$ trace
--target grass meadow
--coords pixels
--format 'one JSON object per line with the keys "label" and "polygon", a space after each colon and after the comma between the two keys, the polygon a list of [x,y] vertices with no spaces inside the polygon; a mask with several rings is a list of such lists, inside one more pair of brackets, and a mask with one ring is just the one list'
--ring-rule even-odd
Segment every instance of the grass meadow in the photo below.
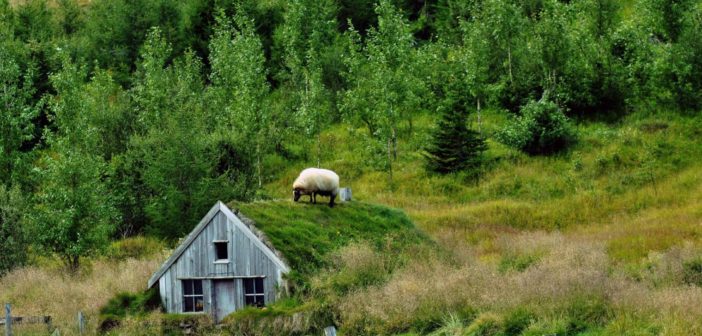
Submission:
{"label": "grass meadow", "polygon": [[[426,139],[415,135],[412,141],[401,142],[391,184],[386,173],[375,171],[358,154],[362,148],[352,140],[360,130],[338,129],[327,134],[324,165],[341,173],[342,184],[352,187],[355,198],[401,208],[447,252],[414,259],[403,268],[390,276],[385,283],[355,290],[338,299],[339,323],[350,334],[517,335],[702,335],[702,215],[702,147],[699,142],[702,125],[700,117],[635,115],[614,123],[584,122],[578,126],[579,141],[570,151],[551,157],[530,157],[490,140],[495,125],[504,123],[504,114],[488,113],[482,126],[490,144],[483,173],[477,178],[467,175],[436,176],[424,172],[421,148]],[[267,191],[274,197],[286,197],[300,165],[285,172]],[[428,134],[428,122],[420,119],[416,134]]]}
{"label": "grass meadow", "polygon": [[[310,276],[308,295],[294,299],[290,311],[299,311],[301,306],[322,307],[344,335],[702,335],[702,143],[702,118],[679,115],[634,115],[614,123],[588,121],[578,124],[579,142],[567,152],[550,157],[530,157],[492,141],[491,135],[506,118],[502,113],[487,112],[481,127],[490,144],[480,176],[461,174],[441,176],[425,173],[421,153],[430,125],[429,116],[415,121],[412,137],[405,129],[393,171],[393,182],[368,159],[361,131],[339,126],[322,135],[322,166],[337,170],[344,186],[351,186],[355,200],[403,209],[418,228],[437,243],[430,248],[401,252],[391,257],[362,237],[326,255],[323,269]],[[75,277],[66,276],[56,260],[40,259],[32,266],[19,269],[0,279],[0,301],[12,301],[18,315],[52,315],[64,335],[75,334],[75,316],[80,309],[86,313],[91,333],[95,331],[97,310],[118,292],[143,290],[149,276],[167,256],[163,243],[141,237],[115,243],[108,256],[91,260],[88,267]],[[290,148],[300,159],[292,163],[281,157],[267,157],[267,169],[279,172],[260,195],[265,199],[290,199],[290,187],[299,170],[317,161],[305,148]],[[163,331],[145,327],[159,324],[161,312],[129,319],[112,334],[149,334]],[[256,214],[290,219],[292,202],[276,202],[281,214]],[[212,334],[245,334],[239,328],[207,329]],[[310,330],[302,327],[289,332],[306,335]],[[320,214],[330,211],[320,203]]]}

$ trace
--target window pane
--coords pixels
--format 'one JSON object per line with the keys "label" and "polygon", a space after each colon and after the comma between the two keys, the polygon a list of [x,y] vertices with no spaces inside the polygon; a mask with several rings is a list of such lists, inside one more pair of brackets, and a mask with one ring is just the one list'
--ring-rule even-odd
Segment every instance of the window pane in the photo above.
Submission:
{"label": "window pane", "polygon": [[254,284],[253,283],[253,279],[243,279],[244,285],[245,294],[253,294],[254,292],[254,287],[253,289]]}
{"label": "window pane", "polygon": [[255,293],[258,294],[262,294],[264,293],[263,278],[258,278],[256,279],[255,280]]}
{"label": "window pane", "polygon": [[194,311],[193,298],[191,297],[184,297],[184,312],[190,312]]}
{"label": "window pane", "polygon": [[204,302],[203,297],[196,297],[194,298],[195,304],[195,311],[199,312],[204,311]]}
{"label": "window pane", "polygon": [[226,242],[216,242],[215,244],[214,242],[216,255],[216,260],[228,259],[228,249],[227,247],[228,243]]}
{"label": "window pane", "polygon": [[192,287],[192,280],[184,280],[182,281],[183,291],[185,295],[191,295],[193,294]]}
{"label": "window pane", "polygon": [[255,305],[255,297],[253,296],[245,296],[245,304],[248,305]]}
{"label": "window pane", "polygon": [[196,295],[201,295],[203,294],[202,281],[203,280],[193,280],[194,288],[193,294]]}
{"label": "window pane", "polygon": [[255,300],[255,305],[258,307],[263,307],[265,305],[264,302],[264,296],[260,295],[256,295],[258,296],[254,296]]}

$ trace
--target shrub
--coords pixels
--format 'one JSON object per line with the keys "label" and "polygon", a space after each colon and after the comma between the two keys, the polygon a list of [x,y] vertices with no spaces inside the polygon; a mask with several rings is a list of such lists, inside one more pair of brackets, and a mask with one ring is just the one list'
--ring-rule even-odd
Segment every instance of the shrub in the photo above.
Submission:
{"label": "shrub", "polygon": [[535,318],[534,314],[527,310],[523,308],[518,308],[509,313],[504,319],[504,335],[520,335],[532,322]]}
{"label": "shrub", "polygon": [[574,333],[582,332],[599,327],[603,326],[612,318],[612,310],[602,297],[576,297],[571,302],[567,310],[569,316],[568,325],[568,330]]}
{"label": "shrub", "polygon": [[575,140],[576,136],[575,132],[569,120],[562,111],[555,103],[549,101],[542,100],[538,101],[530,101],[521,108],[521,115],[497,134],[498,140],[507,145],[523,151],[531,155],[549,155],[564,150]]}
{"label": "shrub", "polygon": [[162,308],[159,293],[157,288],[152,288],[142,293],[120,293],[108,301],[108,303],[100,309],[99,321],[98,323],[100,331],[104,332],[119,326],[122,320],[129,315],[143,315],[150,311]]}
{"label": "shrub", "polygon": [[539,261],[540,257],[536,255],[507,255],[502,258],[498,267],[498,269],[501,273],[505,273],[511,270],[514,270],[518,272],[522,272],[531,266]]}
{"label": "shrub", "polygon": [[472,336],[486,336],[497,335],[501,334],[502,330],[502,322],[498,316],[490,313],[484,313],[477,317],[473,322],[466,330],[465,335]]}
{"label": "shrub", "polygon": [[700,286],[702,286],[702,258],[697,259],[693,260],[683,263],[683,273],[684,281],[689,284]]}
{"label": "shrub", "polygon": [[306,335],[311,334],[333,324],[332,308],[327,305],[314,300],[302,304],[298,298],[286,298],[263,308],[249,307],[236,311],[226,317],[223,321],[224,329],[233,335]]}

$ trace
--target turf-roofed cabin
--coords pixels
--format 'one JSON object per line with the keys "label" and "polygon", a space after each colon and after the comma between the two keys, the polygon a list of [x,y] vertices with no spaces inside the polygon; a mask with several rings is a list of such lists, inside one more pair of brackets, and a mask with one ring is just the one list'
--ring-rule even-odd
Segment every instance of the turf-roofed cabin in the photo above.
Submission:
{"label": "turf-roofed cabin", "polygon": [[217,323],[231,312],[247,306],[264,306],[275,301],[280,289],[286,288],[282,274],[289,272],[289,268],[279,253],[268,243],[263,234],[254,227],[246,224],[222,202],[217,202],[162,266],[148,281],[148,288],[158,285],[162,303],[168,313],[201,313],[210,314]]}

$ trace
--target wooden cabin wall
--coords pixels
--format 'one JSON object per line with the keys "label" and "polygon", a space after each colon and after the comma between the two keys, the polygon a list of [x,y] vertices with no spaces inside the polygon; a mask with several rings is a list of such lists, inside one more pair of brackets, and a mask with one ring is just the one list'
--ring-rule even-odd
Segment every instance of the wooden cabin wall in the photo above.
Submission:
{"label": "wooden cabin wall", "polygon": [[[183,308],[181,279],[197,277],[250,276],[264,276],[265,302],[269,303],[274,301],[276,297],[276,288],[281,277],[281,270],[258,246],[220,211],[184,252],[159,279],[159,287],[162,299],[167,311],[171,313],[181,313]],[[229,263],[224,264],[214,263],[215,255],[213,240],[229,240],[228,249]],[[205,305],[205,312],[211,312],[213,308],[213,301],[212,284],[210,280],[203,280],[203,290]],[[241,279],[234,279],[235,294],[237,298],[236,309],[242,308],[244,304],[243,295],[243,284]]]}

